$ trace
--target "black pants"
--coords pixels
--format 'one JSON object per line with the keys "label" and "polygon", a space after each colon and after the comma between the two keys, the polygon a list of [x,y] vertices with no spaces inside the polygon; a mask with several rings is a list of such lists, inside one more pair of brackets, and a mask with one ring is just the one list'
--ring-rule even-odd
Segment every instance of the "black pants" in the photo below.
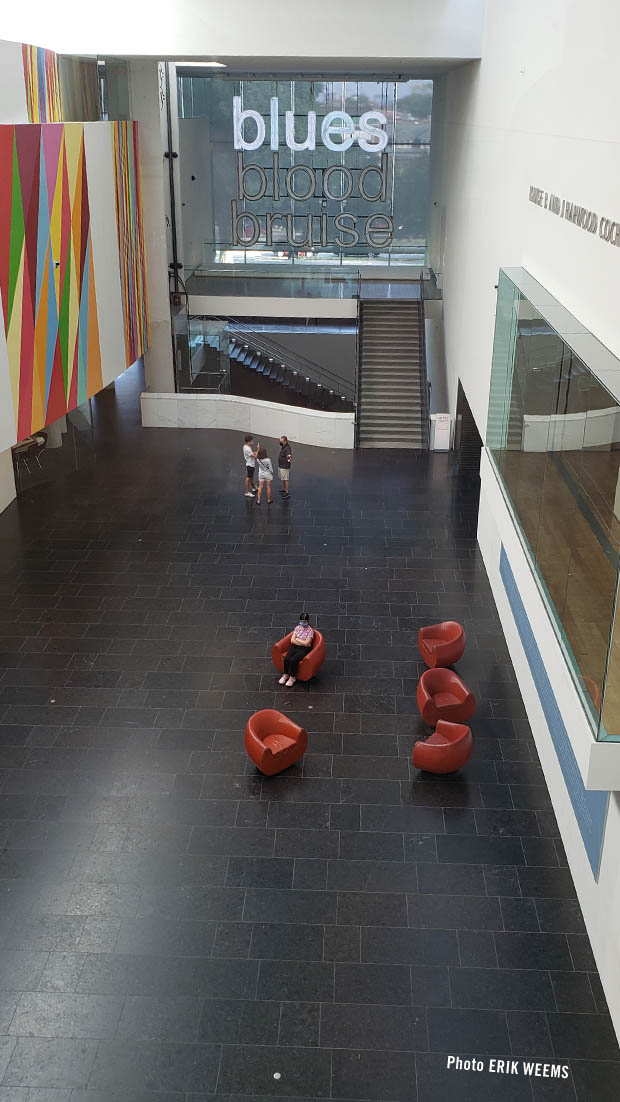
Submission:
{"label": "black pants", "polygon": [[300,662],[309,652],[311,648],[306,646],[292,645],[284,659],[284,672],[290,676],[296,676],[297,670]]}

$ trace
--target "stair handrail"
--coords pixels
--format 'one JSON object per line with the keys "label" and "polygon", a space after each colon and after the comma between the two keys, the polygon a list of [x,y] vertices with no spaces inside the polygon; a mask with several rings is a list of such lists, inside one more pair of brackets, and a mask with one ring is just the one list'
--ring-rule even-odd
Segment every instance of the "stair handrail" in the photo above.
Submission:
{"label": "stair handrail", "polygon": [[229,337],[245,342],[255,350],[274,360],[277,360],[292,371],[296,371],[319,385],[336,392],[353,403],[355,396],[355,388],[353,384],[299,353],[291,351],[269,337],[269,342],[263,339],[252,326],[241,323],[232,318],[222,317],[227,323]]}
{"label": "stair handrail", "polygon": [[430,448],[430,389],[431,385],[428,376],[425,335],[424,280],[420,278],[419,332],[420,338],[420,376],[422,393],[421,402],[424,420],[424,428],[426,449]]}
{"label": "stair handrail", "polygon": [[361,403],[363,360],[362,359],[363,329],[363,305],[361,295],[361,275],[358,280],[357,315],[356,350],[356,385],[355,404],[354,408],[355,412],[355,447],[359,449],[360,443]]}

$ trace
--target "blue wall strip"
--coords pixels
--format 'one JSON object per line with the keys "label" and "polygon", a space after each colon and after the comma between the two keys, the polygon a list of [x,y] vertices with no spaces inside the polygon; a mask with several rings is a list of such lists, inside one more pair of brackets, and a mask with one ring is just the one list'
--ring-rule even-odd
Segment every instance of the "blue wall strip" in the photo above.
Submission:
{"label": "blue wall strip", "polygon": [[550,733],[594,876],[598,878],[609,798],[608,792],[586,790],[559,707],[548,676],[528,617],[503,545],[500,557],[500,573]]}

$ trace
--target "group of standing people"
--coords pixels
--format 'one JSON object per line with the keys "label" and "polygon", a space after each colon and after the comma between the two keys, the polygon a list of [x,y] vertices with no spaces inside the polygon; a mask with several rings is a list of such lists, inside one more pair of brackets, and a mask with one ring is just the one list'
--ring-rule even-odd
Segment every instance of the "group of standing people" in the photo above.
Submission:
{"label": "group of standing people", "polygon": [[[245,483],[245,497],[254,498],[257,505],[261,504],[263,489],[266,485],[268,506],[272,504],[272,483],[274,475],[272,463],[265,448],[261,446],[259,441],[255,442],[252,434],[246,434],[244,440],[243,453],[246,472]],[[278,458],[278,475],[282,484],[280,492],[284,499],[290,499],[289,485],[292,456],[292,450],[287,437],[284,435],[280,437],[280,450]],[[258,488],[254,481],[256,473],[258,473]]]}

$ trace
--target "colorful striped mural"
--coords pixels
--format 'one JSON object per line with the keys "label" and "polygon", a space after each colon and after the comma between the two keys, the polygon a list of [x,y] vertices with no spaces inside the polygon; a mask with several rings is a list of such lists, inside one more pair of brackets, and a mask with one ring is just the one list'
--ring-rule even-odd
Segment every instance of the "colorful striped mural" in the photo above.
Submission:
{"label": "colorful striped mural", "polygon": [[57,54],[44,48],[23,44],[22,49],[28,113],[29,122],[34,123],[60,122],[63,117]]}
{"label": "colorful striped mural", "polygon": [[127,364],[132,364],[143,354],[149,344],[149,336],[145,254],[137,123],[129,121],[118,121],[113,124],[113,139],[116,192],[116,207]]}
{"label": "colorful striped mural", "polygon": [[90,225],[90,214],[84,148],[84,126],[77,123],[68,124],[0,126],[0,163],[11,169],[0,175],[0,281],[17,436],[20,440],[50,423],[98,391],[103,386]]}

